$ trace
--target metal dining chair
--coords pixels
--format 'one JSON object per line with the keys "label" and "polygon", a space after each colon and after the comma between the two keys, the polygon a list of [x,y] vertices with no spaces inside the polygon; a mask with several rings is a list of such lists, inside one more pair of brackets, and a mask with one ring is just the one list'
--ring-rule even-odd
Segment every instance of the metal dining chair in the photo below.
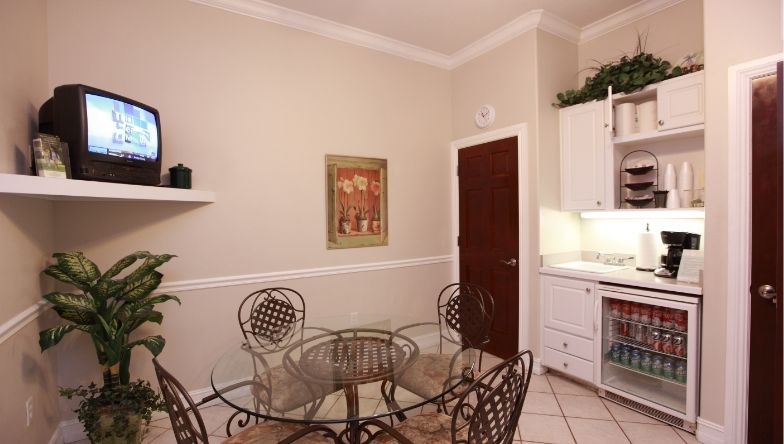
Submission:
{"label": "metal dining chair", "polygon": [[[474,369],[454,369],[454,364],[462,362],[457,355],[470,349],[479,351],[478,369],[481,373],[481,364],[485,346],[489,341],[489,333],[494,314],[494,302],[490,293],[479,285],[468,283],[454,283],[443,288],[439,295],[437,308],[439,331],[439,353],[421,353],[417,361],[408,370],[393,381],[385,382],[382,386],[382,395],[387,403],[395,406],[395,391],[398,386],[426,399],[440,398],[437,404],[440,412],[450,400],[459,396],[459,392],[454,392],[449,396],[444,395],[445,390],[459,382],[455,381],[456,377],[471,382]],[[450,345],[456,349],[455,353],[444,353],[444,347]],[[410,328],[420,324],[404,328]]]}
{"label": "metal dining chair", "polygon": [[404,444],[413,443],[511,443],[516,435],[516,430],[531,378],[533,358],[531,351],[526,350],[499,364],[480,376],[461,394],[450,415],[435,412],[414,416],[392,427],[380,421],[372,422],[380,429],[374,442],[385,443],[399,442]]}
{"label": "metal dining chair", "polygon": [[[209,396],[196,404],[181,383],[154,358],[153,363],[160,388],[163,397],[168,411],[173,433],[178,444],[209,444],[209,437],[204,422],[198,409],[199,406],[216,398],[217,394]],[[251,443],[255,444],[290,443],[296,441],[304,444],[335,443],[337,436],[333,430],[324,426],[307,426],[300,424],[276,422],[265,422],[261,424],[253,425],[224,441],[224,444],[238,444]]]}
{"label": "metal dining chair", "polygon": [[[325,395],[334,392],[336,388],[306,384],[301,377],[292,374],[280,365],[270,366],[265,358],[266,355],[280,353],[295,342],[304,338],[305,324],[305,303],[301,293],[289,288],[278,287],[259,290],[252,293],[243,300],[238,310],[238,322],[254,364],[254,384],[250,387],[256,412],[272,409],[278,412],[287,412],[303,407],[305,417],[312,416],[322,404]],[[250,418],[238,423],[243,427]]]}

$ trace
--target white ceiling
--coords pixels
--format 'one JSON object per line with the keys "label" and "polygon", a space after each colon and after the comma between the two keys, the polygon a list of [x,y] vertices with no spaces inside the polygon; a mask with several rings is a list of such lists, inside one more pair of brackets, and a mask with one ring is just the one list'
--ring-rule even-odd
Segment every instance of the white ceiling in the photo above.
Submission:
{"label": "white ceiling", "polygon": [[356,28],[446,55],[450,55],[498,29],[517,18],[531,11],[541,9],[553,14],[581,29],[638,2],[638,0],[265,0],[270,3]]}
{"label": "white ceiling", "polygon": [[453,69],[532,29],[538,28],[575,43],[582,43],[679,3],[685,0],[189,0],[193,2],[298,29],[447,69]]}

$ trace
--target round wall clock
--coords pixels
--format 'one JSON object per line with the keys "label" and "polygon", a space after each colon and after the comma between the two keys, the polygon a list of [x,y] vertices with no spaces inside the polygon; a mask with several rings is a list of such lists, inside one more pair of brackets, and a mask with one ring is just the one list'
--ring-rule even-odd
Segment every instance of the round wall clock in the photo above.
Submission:
{"label": "round wall clock", "polygon": [[495,117],[495,109],[490,105],[482,105],[477,111],[475,115],[475,119],[476,125],[480,128],[484,128],[488,127],[494,123]]}

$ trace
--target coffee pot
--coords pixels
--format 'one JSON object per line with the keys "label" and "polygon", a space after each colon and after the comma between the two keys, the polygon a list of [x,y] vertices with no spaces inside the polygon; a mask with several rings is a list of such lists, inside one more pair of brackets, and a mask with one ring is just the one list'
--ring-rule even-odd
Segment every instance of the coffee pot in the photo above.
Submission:
{"label": "coffee pot", "polygon": [[661,277],[676,278],[684,249],[699,249],[700,243],[701,235],[687,232],[661,231],[661,240],[667,247],[667,253],[661,256],[661,266],[654,271],[655,275]]}

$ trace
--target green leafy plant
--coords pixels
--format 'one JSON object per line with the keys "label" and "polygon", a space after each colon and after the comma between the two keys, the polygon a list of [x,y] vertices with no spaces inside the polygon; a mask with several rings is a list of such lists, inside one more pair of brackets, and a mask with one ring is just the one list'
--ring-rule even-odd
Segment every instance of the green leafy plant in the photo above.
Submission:
{"label": "green leafy plant", "polygon": [[76,397],[82,398],[77,409],[78,418],[85,428],[87,435],[92,442],[120,442],[127,443],[140,441],[142,432],[141,427],[135,426],[141,420],[145,425],[149,423],[154,411],[165,411],[166,407],[158,394],[153,390],[148,381],[138,380],[129,384],[123,385],[105,385],[99,388],[93,383],[86,387],[80,386],[76,388],[60,388],[60,395],[69,399]]}
{"label": "green leafy plant", "polygon": [[670,62],[657,57],[645,51],[647,35],[638,34],[637,45],[633,55],[624,55],[618,61],[603,63],[596,61],[599,67],[591,68],[597,71],[594,76],[587,78],[583,87],[576,90],[571,89],[557,94],[558,103],[552,104],[557,107],[564,107],[596,100],[602,100],[606,98],[608,93],[608,87],[612,85],[613,93],[628,93],[639,90],[650,84],[659,82],[687,73],[681,66],[672,67]]}
{"label": "green leafy plant", "polygon": [[[52,304],[60,317],[70,322],[39,332],[39,344],[42,351],[56,345],[68,333],[77,329],[90,335],[96,351],[98,362],[103,367],[104,383],[110,385],[120,384],[127,385],[130,381],[129,367],[132,349],[139,345],[144,346],[156,357],[165,347],[165,339],[159,335],[130,340],[131,333],[146,322],[162,323],[163,314],[153,308],[156,304],[172,300],[180,302],[176,296],[151,294],[159,285],[163,275],[155,270],[175,256],[167,254],[155,255],[145,251],[139,251],[124,257],[102,274],[96,265],[80,252],[57,253],[53,255],[57,263],[46,268],[44,273],[64,283],[72,285],[80,290],[82,294],[58,292],[48,293],[42,297]],[[122,278],[116,278],[119,274],[139,260],[143,260],[142,264]]]}
{"label": "green leafy plant", "polygon": [[[60,394],[70,399],[75,396],[83,398],[77,411],[91,442],[140,442],[141,421],[148,425],[154,410],[166,410],[160,397],[147,382],[141,380],[131,383],[129,369],[132,348],[143,345],[156,357],[165,347],[164,337],[157,335],[131,340],[131,334],[146,322],[161,323],[164,315],[154,309],[155,305],[171,300],[181,303],[176,296],[162,294],[152,295],[164,276],[156,270],[175,256],[169,254],[155,255],[144,250],[125,256],[102,274],[95,263],[86,258],[82,252],[55,253],[56,264],[45,268],[44,273],[62,282],[76,287],[80,293],[52,292],[42,296],[67,323],[39,332],[39,344],[42,352],[59,343],[67,333],[77,330],[88,334],[94,346],[99,364],[102,368],[104,384],[100,389],[93,383],[87,387],[61,388]],[[143,261],[137,268],[120,277],[121,273],[138,261]]]}

